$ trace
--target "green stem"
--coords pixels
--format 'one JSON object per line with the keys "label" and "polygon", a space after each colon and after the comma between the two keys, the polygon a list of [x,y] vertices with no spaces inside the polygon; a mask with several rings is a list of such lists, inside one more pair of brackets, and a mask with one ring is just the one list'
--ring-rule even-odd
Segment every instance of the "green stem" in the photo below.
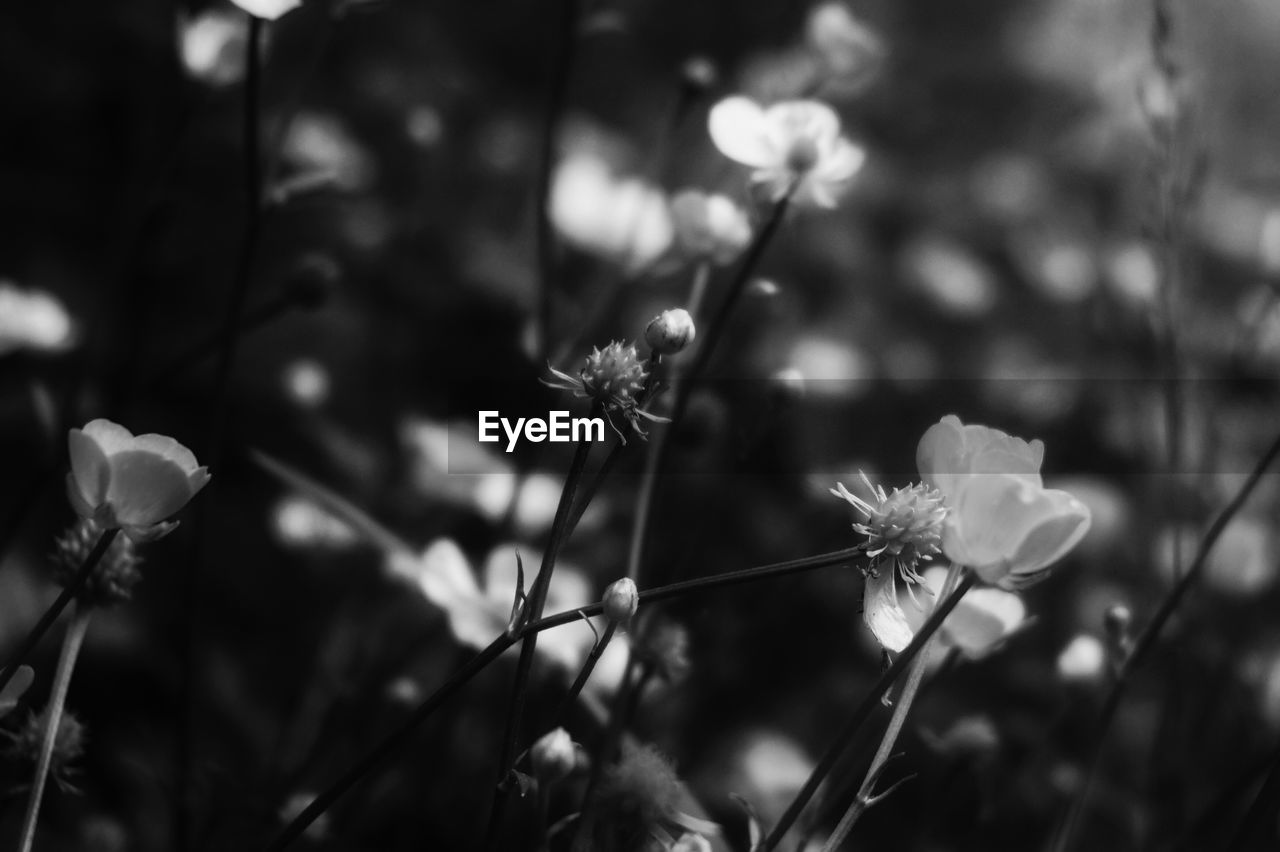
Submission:
{"label": "green stem", "polygon": [[77,606],[73,613],[71,622],[65,635],[46,712],[45,728],[31,792],[29,797],[21,835],[20,852],[31,852],[38,820],[38,816],[51,764],[58,731],[64,711],[68,689],[76,662],[86,634],[92,612],[91,607]]}
{"label": "green stem", "polygon": [[[889,792],[875,796],[874,789],[891,755],[925,675],[929,656],[935,637],[930,637],[914,661],[908,673],[906,682],[876,752],[852,803],[823,847],[823,852],[834,852],[848,835],[862,814]],[[952,563],[939,596],[944,598],[952,591],[963,570],[957,563]]]}
{"label": "green stem", "polygon": [[907,646],[884,672],[870,691],[854,711],[849,721],[826,752],[802,788],[755,852],[772,852],[779,844],[853,740],[861,726],[876,708],[881,698],[928,642],[941,624],[976,581],[975,575],[967,574],[960,582],[955,591],[940,603]]}
{"label": "green stem", "polygon": [[9,661],[0,677],[0,692],[4,689],[17,671],[70,602],[78,596],[85,586],[89,578],[119,533],[118,527],[103,532],[71,581],[28,634],[22,645]]}
{"label": "green stem", "polygon": [[[485,849],[495,850],[500,839],[502,819],[510,791],[508,776],[514,764],[537,642],[537,633],[532,633],[523,638],[499,761],[499,774],[489,819]],[[530,591],[521,616],[522,622],[526,623],[541,617],[551,579],[560,550],[566,538],[567,522],[591,447],[590,441],[580,441],[577,446],[562,491],[541,567]],[[592,409],[590,417],[600,415],[601,406],[598,402]]]}
{"label": "green stem", "polygon": [[[389,758],[401,751],[414,731],[422,724],[459,689],[521,639],[543,631],[602,613],[604,604],[598,602],[589,606],[544,617],[525,625],[513,634],[504,633],[478,653],[430,696],[396,729],[376,745],[332,785],[318,796],[265,848],[263,852],[280,852],[303,834],[310,825],[342,796]],[[862,555],[862,548],[856,547],[819,555],[686,581],[639,593],[640,606],[686,595],[823,567],[845,564]]]}
{"label": "green stem", "polygon": [[1170,619],[1202,572],[1210,553],[1227,526],[1248,499],[1266,471],[1280,454],[1280,435],[1277,436],[1237,493],[1214,519],[1201,542],[1189,569],[1180,577],[1162,601],[1159,608],[1135,641],[1131,652],[1120,667],[1105,699],[1097,721],[1091,729],[1092,737],[1087,753],[1087,768],[1082,782],[1077,789],[1052,847],[1055,852],[1063,852],[1070,848],[1100,762],[1107,733],[1121,704],[1133,673],[1144,661]]}

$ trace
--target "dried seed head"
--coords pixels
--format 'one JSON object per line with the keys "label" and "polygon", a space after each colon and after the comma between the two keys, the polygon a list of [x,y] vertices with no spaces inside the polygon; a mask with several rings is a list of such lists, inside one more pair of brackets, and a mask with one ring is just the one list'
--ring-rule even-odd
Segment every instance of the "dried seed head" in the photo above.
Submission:
{"label": "dried seed head", "polygon": [[[70,780],[79,772],[75,764],[84,753],[86,734],[86,727],[72,712],[64,710],[61,715],[54,740],[49,776],[63,791],[76,791]],[[49,707],[45,707],[41,712],[31,712],[16,733],[5,733],[12,741],[9,752],[14,757],[34,764],[38,762],[48,721]]]}
{"label": "dried seed head", "polygon": [[866,553],[873,559],[887,554],[899,564],[909,579],[914,579],[916,566],[941,552],[943,522],[947,513],[942,494],[930,486],[920,483],[888,493],[880,486],[873,486],[864,474],[863,480],[871,492],[873,500],[868,501],[852,494],[840,482],[832,493],[848,502],[864,516],[864,522],[853,524],[855,530],[867,536]]}
{"label": "dried seed head", "polygon": [[[142,579],[138,567],[142,563],[133,540],[124,535],[117,535],[87,580],[80,594],[80,600],[92,606],[106,606],[131,599],[133,587]],[[81,518],[55,541],[55,549],[52,555],[56,578],[64,587],[72,581],[101,536],[103,528],[93,520]]]}

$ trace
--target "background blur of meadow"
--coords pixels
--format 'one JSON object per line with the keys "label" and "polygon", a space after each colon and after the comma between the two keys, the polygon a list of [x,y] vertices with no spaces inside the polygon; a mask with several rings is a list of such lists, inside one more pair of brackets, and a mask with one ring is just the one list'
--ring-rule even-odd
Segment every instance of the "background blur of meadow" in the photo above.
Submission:
{"label": "background blur of meadow", "polygon": [[[646,586],[853,545],[849,509],[825,490],[863,470],[888,486],[908,484],[921,431],[946,413],[1046,441],[1046,479],[1089,504],[1095,520],[1086,542],[1025,600],[1034,621],[991,658],[950,668],[919,701],[887,777],[916,776],[857,827],[861,847],[909,850],[1039,848],[1081,776],[1080,758],[1104,681],[1102,612],[1124,602],[1143,620],[1170,582],[1174,542],[1193,536],[1234,491],[1276,429],[1280,352],[1280,6],[1265,0],[1173,4],[1172,48],[1182,72],[1175,88],[1153,70],[1149,4],[1101,0],[967,3],[859,0],[851,5],[881,59],[864,77],[818,90],[870,157],[837,211],[802,210],[784,225],[718,353],[713,373],[733,379],[696,396],[657,499]],[[248,462],[255,447],[335,489],[418,548],[448,536],[475,567],[510,563],[513,542],[536,564],[569,458],[565,446],[526,444],[514,455],[460,456],[480,407],[546,409],[557,401],[531,348],[536,274],[532,200],[555,17],[534,2],[410,3],[309,4],[268,27],[264,98],[271,185],[248,307],[286,306],[243,339],[231,387],[228,449],[214,470],[198,581],[191,751],[194,848],[252,849],[466,657],[442,612],[390,570],[383,552]],[[245,18],[231,5],[82,2],[7,4],[0,23],[0,437],[0,645],[17,641],[55,593],[45,555],[72,517],[62,490],[64,430],[101,414],[207,451],[213,360],[180,360],[218,332],[243,234],[240,108]],[[694,186],[748,200],[743,173],[709,144],[706,109],[734,91],[768,101],[806,90],[821,55],[798,2],[597,2],[583,23],[551,202],[562,242],[551,348],[638,337],[650,316],[687,299],[688,269],[637,274],[671,236],[660,194]],[[1166,643],[1140,675],[1110,738],[1081,837],[1094,849],[1214,847],[1248,806],[1280,730],[1276,482],[1270,477],[1229,529]],[[831,568],[664,606],[663,614],[689,629],[688,676],[649,694],[636,721],[736,843],[745,835],[736,792],[773,820],[880,668],[879,654],[859,617],[861,574]],[[183,530],[150,548],[136,601],[96,619],[68,703],[89,731],[73,794],[53,793],[42,817],[43,849],[171,849],[191,513]],[[478,679],[388,768],[330,813],[309,842],[330,849],[470,849],[480,844],[512,669],[502,664]],[[622,573],[640,453],[627,456],[564,552],[590,600]],[[1171,268],[1179,340],[1184,476],[1169,477],[1160,337],[1162,269]],[[1181,164],[1194,190],[1174,246],[1162,237],[1160,127],[1177,126]],[[0,758],[1,792],[21,788],[31,770],[14,756]],[[42,702],[57,643],[45,642],[30,700]],[[0,837],[15,832],[23,796],[0,798]],[[688,76],[692,57],[708,60],[716,79]],[[876,725],[864,732],[860,767],[879,738]],[[598,322],[598,298],[619,293]]]}

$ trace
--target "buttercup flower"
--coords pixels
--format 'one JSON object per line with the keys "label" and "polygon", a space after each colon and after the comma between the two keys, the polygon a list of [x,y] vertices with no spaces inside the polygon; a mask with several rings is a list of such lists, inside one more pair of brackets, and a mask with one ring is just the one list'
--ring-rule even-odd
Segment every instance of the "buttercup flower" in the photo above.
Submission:
{"label": "buttercup flower", "polygon": [[134,541],[154,540],[170,532],[178,523],[166,520],[185,506],[189,500],[205,486],[211,477],[206,468],[199,466],[192,452],[172,438],[156,434],[134,435],[122,426],[105,419],[95,419],[81,429],[72,429],[69,434],[70,472],[67,478],[68,496],[78,515],[105,528],[120,528]]}
{"label": "buttercup flower", "polygon": [[707,261],[719,265],[731,264],[745,248],[751,239],[752,231],[746,212],[724,195],[702,193],[696,190],[686,190],[677,194],[670,202],[671,217],[674,226],[675,246],[680,255],[695,261]]}
{"label": "buttercup flower", "polygon": [[1068,492],[1044,488],[1039,471],[1045,449],[1040,441],[1027,442],[986,426],[965,425],[951,414],[929,428],[917,447],[917,465],[924,480],[944,494],[949,510],[943,527],[942,548],[948,559],[973,569],[984,582],[1012,590],[1025,587],[1044,578],[1046,570],[1078,544],[1090,526],[1090,511]]}
{"label": "buttercup flower", "polygon": [[233,4],[252,15],[267,20],[275,20],[293,9],[301,6],[301,0],[232,0]]}
{"label": "buttercup flower", "polygon": [[722,100],[712,108],[709,119],[709,132],[716,147],[727,157],[755,169],[751,179],[764,187],[773,200],[780,200],[790,189],[794,203],[830,208],[835,206],[838,193],[861,167],[866,159],[865,151],[840,135],[840,121],[835,111],[825,104],[810,100],[783,101],[765,109],[746,97],[734,96]]}
{"label": "buttercup flower", "polygon": [[572,391],[575,396],[591,399],[600,405],[611,427],[625,443],[625,437],[614,422],[613,417],[619,414],[642,439],[646,434],[638,424],[642,418],[658,423],[666,420],[641,409],[638,397],[643,390],[649,374],[639,357],[635,345],[614,341],[603,349],[595,348],[576,378],[549,366],[555,380],[541,380],[549,387]]}
{"label": "buttercup flower", "polygon": [[899,576],[907,585],[908,594],[914,598],[913,587],[924,582],[917,569],[920,562],[931,560],[940,550],[942,524],[946,514],[941,495],[935,490],[922,484],[896,489],[889,495],[882,486],[874,486],[864,474],[861,478],[873,497],[870,502],[851,493],[840,482],[830,493],[850,503],[866,520],[853,528],[867,537],[866,552],[873,559],[866,573],[863,606],[864,621],[881,646],[890,651],[901,651],[913,638],[913,630],[899,602],[897,580]]}
{"label": "buttercup flower", "polygon": [[[1024,624],[1026,610],[1023,601],[1015,594],[995,588],[975,588],[966,594],[940,627],[938,644],[944,648],[956,648],[968,659],[979,659],[998,649],[1004,641]],[[941,592],[947,572],[945,568],[935,567],[924,572],[924,583],[932,593],[934,602]],[[932,602],[923,608],[906,610],[913,632],[921,627],[934,607]]]}
{"label": "buttercup flower", "polygon": [[74,338],[74,324],[62,303],[52,295],[44,291],[23,289],[8,281],[0,281],[0,356],[13,350],[26,349],[43,352],[58,352],[72,345]]}
{"label": "buttercup flower", "polygon": [[548,784],[557,782],[569,776],[577,766],[577,748],[566,730],[561,726],[541,736],[530,748],[529,756],[534,775],[540,781]]}

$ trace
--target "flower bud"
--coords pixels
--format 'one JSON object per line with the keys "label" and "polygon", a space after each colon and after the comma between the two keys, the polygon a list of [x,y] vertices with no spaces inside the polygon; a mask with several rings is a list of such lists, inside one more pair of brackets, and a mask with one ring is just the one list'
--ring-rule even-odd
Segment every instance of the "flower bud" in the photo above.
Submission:
{"label": "flower bud", "polygon": [[611,623],[617,624],[625,627],[634,615],[638,607],[638,588],[632,579],[625,577],[614,582],[607,588],[603,597],[603,603],[604,613]]}
{"label": "flower bud", "polygon": [[654,352],[664,355],[671,355],[679,352],[695,339],[696,330],[691,315],[685,309],[672,309],[664,312],[653,319],[646,328],[645,339]]}
{"label": "flower bud", "polygon": [[1128,636],[1132,621],[1132,612],[1128,607],[1122,604],[1114,604],[1108,608],[1104,614],[1104,626],[1110,636],[1121,637]]}
{"label": "flower bud", "polygon": [[530,760],[534,776],[540,781],[548,784],[563,780],[577,767],[577,749],[564,727],[559,727],[542,736],[530,747]]}

